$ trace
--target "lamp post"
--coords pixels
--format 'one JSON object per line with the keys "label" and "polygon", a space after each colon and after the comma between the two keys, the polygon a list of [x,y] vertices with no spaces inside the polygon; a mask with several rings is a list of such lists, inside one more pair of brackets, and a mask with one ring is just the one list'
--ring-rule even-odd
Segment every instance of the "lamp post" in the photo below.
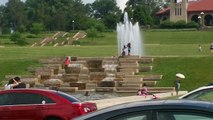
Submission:
{"label": "lamp post", "polygon": [[204,24],[204,12],[202,12],[200,13],[201,19],[201,25],[203,28]]}
{"label": "lamp post", "polygon": [[199,14],[198,18],[198,22],[200,27],[201,27],[201,23],[202,25],[201,20],[201,16]]}
{"label": "lamp post", "polygon": [[72,20],[72,24],[73,30],[74,32],[74,22],[76,21]]}

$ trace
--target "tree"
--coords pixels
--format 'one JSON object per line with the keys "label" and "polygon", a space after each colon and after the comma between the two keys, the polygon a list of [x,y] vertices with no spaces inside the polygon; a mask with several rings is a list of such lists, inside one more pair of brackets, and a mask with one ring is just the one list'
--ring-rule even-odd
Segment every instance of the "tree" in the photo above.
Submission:
{"label": "tree", "polygon": [[12,28],[14,31],[18,31],[22,32],[27,29],[26,28],[26,27],[28,24],[26,9],[26,7],[24,3],[20,0],[9,0],[5,7],[4,14],[4,19],[7,19],[4,22],[5,26],[9,28]]}
{"label": "tree", "polygon": [[116,0],[97,0],[92,4],[92,8],[91,12],[92,11],[91,15],[95,18],[100,20],[103,21],[103,22],[108,29],[114,29],[116,28],[116,24],[119,22],[121,15],[121,11],[117,6]]}
{"label": "tree", "polygon": [[33,23],[31,29],[31,33],[36,34],[38,34],[42,32],[43,30],[43,24],[41,23]]}
{"label": "tree", "polygon": [[157,19],[155,14],[159,9],[160,5],[164,3],[159,2],[155,2],[155,0],[129,0],[126,5],[128,6],[125,9],[126,13],[127,11],[129,15],[132,15],[133,19],[138,20],[138,21],[140,24],[141,25],[151,25],[155,23],[159,23]]}

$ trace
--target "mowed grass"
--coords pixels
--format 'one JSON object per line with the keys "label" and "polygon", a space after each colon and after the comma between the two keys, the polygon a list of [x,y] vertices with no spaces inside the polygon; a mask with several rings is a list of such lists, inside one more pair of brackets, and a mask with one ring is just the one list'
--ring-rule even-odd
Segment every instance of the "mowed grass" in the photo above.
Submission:
{"label": "mowed grass", "polygon": [[[155,58],[154,63],[150,64],[155,68],[151,71],[143,74],[163,74],[163,79],[158,82],[157,86],[173,86],[173,82],[175,78],[175,73],[180,72],[186,75],[186,79],[181,82],[181,90],[191,90],[203,85],[213,82],[213,68],[212,60],[213,62],[213,56],[210,56],[209,45],[213,41],[213,37],[212,32],[204,31],[179,31],[173,32],[163,31],[143,31],[142,34],[144,44],[145,52],[144,56],[153,57]],[[116,38],[117,36],[116,32],[108,32],[103,34],[103,35],[96,38],[87,38],[80,40],[80,46],[47,47],[34,47],[26,46],[28,47],[10,46],[0,47],[0,79],[3,80],[6,75],[21,75],[32,74],[26,70],[29,67],[38,66],[38,59],[43,58],[62,56],[74,56],[97,57],[108,57],[112,56],[117,55],[117,42]],[[198,51],[198,44],[201,44],[203,51],[201,52]],[[10,42],[4,37],[4,42]],[[32,38],[30,41],[34,41]]]}

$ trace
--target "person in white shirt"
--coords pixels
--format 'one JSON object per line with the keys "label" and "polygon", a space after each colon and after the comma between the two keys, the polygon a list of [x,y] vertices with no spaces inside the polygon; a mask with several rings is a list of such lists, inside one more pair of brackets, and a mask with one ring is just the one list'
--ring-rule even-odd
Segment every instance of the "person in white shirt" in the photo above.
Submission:
{"label": "person in white shirt", "polygon": [[8,83],[6,84],[5,84],[4,88],[5,86],[5,90],[14,89],[12,88],[16,86],[20,84],[14,79],[10,79]]}

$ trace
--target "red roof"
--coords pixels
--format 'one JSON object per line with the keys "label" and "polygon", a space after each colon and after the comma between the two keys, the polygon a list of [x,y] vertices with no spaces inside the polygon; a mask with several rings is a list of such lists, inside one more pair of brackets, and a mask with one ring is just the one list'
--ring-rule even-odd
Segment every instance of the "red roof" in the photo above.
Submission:
{"label": "red roof", "polygon": [[197,1],[193,1],[189,2],[188,11],[187,9],[188,12],[201,11],[203,12],[208,11],[213,11],[213,0],[199,0]]}
{"label": "red roof", "polygon": [[[209,11],[213,11],[213,0],[199,0],[195,1],[190,1],[188,7],[187,12],[202,12]],[[158,12],[157,11],[157,15],[164,14],[168,13],[170,10],[169,6],[168,8],[163,9]]]}
{"label": "red roof", "polygon": [[165,8],[164,8],[159,11],[155,14],[158,14],[156,15],[163,14],[169,13],[170,9],[169,7]]}

